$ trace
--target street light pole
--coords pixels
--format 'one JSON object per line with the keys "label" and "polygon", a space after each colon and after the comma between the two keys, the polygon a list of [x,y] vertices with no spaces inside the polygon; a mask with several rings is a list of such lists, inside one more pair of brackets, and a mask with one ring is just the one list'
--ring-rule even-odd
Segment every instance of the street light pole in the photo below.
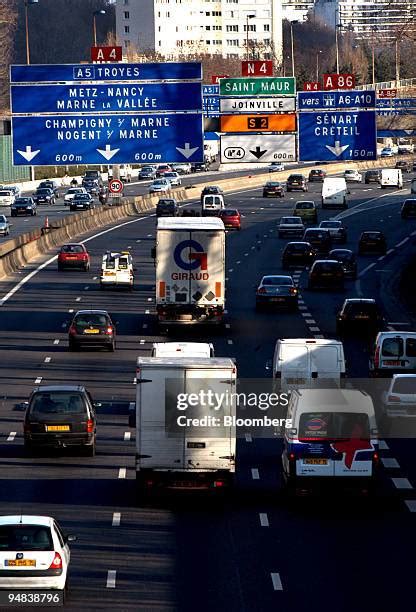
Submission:
{"label": "street light pole", "polygon": [[400,49],[399,42],[400,42],[398,38],[396,38],[395,43],[395,57],[396,71],[395,69],[396,75],[396,87],[400,86],[399,85],[400,77]]}
{"label": "street light pole", "polygon": [[375,37],[376,26],[373,26],[372,29],[372,83],[373,89],[375,86],[375,41],[374,37]]}
{"label": "street light pole", "polygon": [[336,54],[336,73],[339,74],[339,47],[338,34],[338,30],[340,26],[339,21],[339,10],[340,9],[336,8],[335,17],[335,22],[336,20],[335,27],[335,34]]}
{"label": "street light pole", "polygon": [[96,23],[96,19],[97,15],[102,15],[106,14],[106,10],[102,9],[101,10],[97,10],[93,12],[93,46],[96,47],[97,45],[97,36]]}
{"label": "street light pole", "polygon": [[316,82],[320,81],[319,80],[319,54],[323,53],[322,52],[322,50],[318,50],[316,54]]}
{"label": "street light pole", "polygon": [[291,49],[292,69],[292,75],[294,78],[295,74],[295,67],[294,48],[294,43],[293,28],[293,24],[298,23],[298,20],[291,20],[290,23],[291,44]]}
{"label": "street light pole", "polygon": [[28,7],[30,5],[37,4],[39,0],[25,0],[25,27],[26,49],[26,62],[29,66],[30,62],[30,55],[29,34],[29,28]]}
{"label": "street light pole", "polygon": [[246,17],[246,45],[247,49],[246,52],[246,56],[247,62],[249,59],[249,19],[252,19],[256,16],[253,14],[247,14]]}

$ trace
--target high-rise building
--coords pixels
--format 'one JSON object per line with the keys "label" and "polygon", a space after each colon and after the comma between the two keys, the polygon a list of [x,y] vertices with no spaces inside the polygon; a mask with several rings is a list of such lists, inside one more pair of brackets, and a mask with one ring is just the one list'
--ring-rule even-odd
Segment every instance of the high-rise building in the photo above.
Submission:
{"label": "high-rise building", "polygon": [[159,53],[169,59],[192,53],[218,53],[225,57],[245,57],[247,53],[247,39],[251,57],[254,52],[263,59],[270,58],[280,61],[282,56],[282,0],[116,0],[116,31],[118,40],[124,49],[131,48],[142,53],[149,51]]}

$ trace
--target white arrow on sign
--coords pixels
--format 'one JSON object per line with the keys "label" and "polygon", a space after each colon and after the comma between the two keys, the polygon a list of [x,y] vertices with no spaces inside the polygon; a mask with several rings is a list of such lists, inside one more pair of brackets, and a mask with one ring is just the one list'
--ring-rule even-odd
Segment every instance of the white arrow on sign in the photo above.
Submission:
{"label": "white arrow on sign", "polygon": [[31,146],[26,146],[26,150],[24,151],[18,150],[17,152],[25,159],[29,162],[40,152],[40,150],[32,151],[32,150]]}
{"label": "white arrow on sign", "polygon": [[199,148],[200,147],[191,148],[189,142],[188,142],[184,144],[184,148],[176,147],[177,150],[187,159],[192,156],[192,154],[196,152]]}
{"label": "white arrow on sign", "polygon": [[111,145],[107,144],[105,147],[105,150],[99,149],[96,150],[108,161],[121,149],[111,149]]}
{"label": "white arrow on sign", "polygon": [[340,141],[335,141],[335,143],[333,147],[329,145],[326,145],[326,148],[337,157],[343,153],[349,146],[350,145],[346,145],[342,146],[341,145]]}

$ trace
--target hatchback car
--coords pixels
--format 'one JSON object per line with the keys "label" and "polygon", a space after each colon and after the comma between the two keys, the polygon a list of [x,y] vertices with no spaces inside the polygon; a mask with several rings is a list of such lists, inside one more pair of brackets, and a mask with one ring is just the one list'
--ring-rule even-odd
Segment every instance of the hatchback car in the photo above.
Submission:
{"label": "hatchback car", "polygon": [[37,207],[35,202],[34,202],[33,198],[29,197],[20,197],[15,199],[14,203],[11,206],[11,216],[16,217],[21,214],[26,215],[36,216],[37,212]]}
{"label": "hatchback car", "polygon": [[58,270],[61,271],[67,268],[80,268],[87,272],[90,268],[90,257],[85,245],[81,243],[75,244],[66,244],[62,246],[58,255]]}
{"label": "hatchback car", "polygon": [[403,172],[408,173],[412,172],[412,165],[410,162],[403,160],[401,160],[396,162],[395,167],[397,169],[401,169],[402,171]]}
{"label": "hatchback car", "polygon": [[271,275],[263,277],[259,285],[256,290],[256,309],[259,310],[264,307],[269,306],[282,306],[290,308],[292,310],[297,310],[298,306],[298,290],[291,276]]}
{"label": "hatchback car", "polygon": [[51,189],[56,197],[57,199],[59,196],[59,186],[56,180],[50,179],[46,179],[48,180],[41,181],[41,182],[38,186],[38,188],[46,188]]}
{"label": "hatchback car", "polygon": [[96,443],[96,420],[94,404],[92,399],[85,387],[78,385],[58,385],[48,386],[36,387],[30,397],[26,410],[24,420],[24,440],[25,450],[29,453],[41,448],[60,448],[75,447],[82,448],[88,456],[94,456]]}
{"label": "hatchback car", "polygon": [[314,201],[298,201],[295,205],[293,212],[293,216],[299,216],[304,223],[317,223],[318,219],[318,214],[317,207]]}
{"label": "hatchback car", "polygon": [[0,215],[0,235],[7,236],[10,234],[10,225],[5,215]]}
{"label": "hatchback car", "polygon": [[209,164],[206,160],[202,162],[196,162],[192,163],[191,168],[191,172],[207,172],[209,169]]}
{"label": "hatchback car", "polygon": [[344,171],[344,177],[347,182],[357,182],[361,183],[362,181],[362,174],[356,169],[348,169]]}
{"label": "hatchback car", "polygon": [[83,210],[89,210],[95,208],[95,204],[93,199],[89,193],[85,194],[76,194],[70,202],[70,211]]}
{"label": "hatchback car", "polygon": [[338,261],[342,264],[344,272],[344,278],[354,280],[357,278],[357,262],[355,254],[351,250],[347,249],[334,249],[329,252],[328,257],[329,259]]}
{"label": "hatchback car", "polygon": [[308,242],[312,245],[319,254],[327,254],[332,246],[332,241],[331,236],[328,229],[313,228],[309,228],[305,230],[303,237],[303,241]]}
{"label": "hatchback car", "polygon": [[393,374],[392,379],[388,388],[382,395],[383,411],[384,415],[389,418],[416,418],[416,374]]}
{"label": "hatchback car", "polygon": [[64,597],[68,584],[67,579],[70,561],[70,551],[68,543],[77,540],[74,535],[66,535],[53,517],[33,515],[6,515],[0,517],[0,589],[17,591],[41,589],[53,592],[55,590],[64,591]]}
{"label": "hatchback car", "polygon": [[32,197],[36,204],[44,203],[50,205],[54,205],[56,201],[56,198],[52,189],[48,188],[38,188]]}
{"label": "hatchback car", "polygon": [[179,210],[177,201],[173,198],[160,198],[157,204],[156,209],[156,217],[168,216],[170,217],[177,216]]}
{"label": "hatchback car", "polygon": [[416,218],[416,199],[408,199],[403,202],[401,209],[401,218],[403,219],[412,218]]}
{"label": "hatchback car", "polygon": [[201,194],[201,203],[202,201],[204,196],[207,195],[224,195],[223,191],[220,186],[214,185],[207,185],[202,189]]}
{"label": "hatchback car", "polygon": [[314,289],[318,287],[344,289],[344,274],[342,264],[335,260],[317,260],[313,263],[309,272],[308,285],[308,289]]}
{"label": "hatchback car", "polygon": [[161,164],[157,167],[156,172],[156,178],[163,177],[166,172],[172,172],[172,168],[170,165],[166,164]]}
{"label": "hatchback car", "polygon": [[323,182],[323,181],[327,174],[325,170],[319,169],[312,169],[309,173],[308,181],[311,182]]}
{"label": "hatchback car", "polygon": [[373,182],[376,183],[380,183],[381,179],[381,174],[380,170],[376,169],[370,169],[372,170],[367,170],[365,173],[364,180],[365,184],[368,184]]}
{"label": "hatchback car", "polygon": [[337,315],[336,320],[337,335],[350,334],[356,332],[360,334],[375,334],[383,329],[386,323],[385,318],[382,313],[380,308],[374,299],[351,298],[345,300],[343,305]]}
{"label": "hatchback car", "polygon": [[172,171],[170,172],[164,172],[163,177],[169,180],[172,186],[181,186],[182,184],[182,180],[180,176],[177,172]]}
{"label": "hatchback car", "polygon": [[83,187],[71,187],[66,193],[64,197],[64,206],[69,205],[71,201],[76,195],[81,194],[87,194],[87,190]]}
{"label": "hatchback car", "polygon": [[114,352],[116,345],[116,329],[107,311],[101,310],[81,310],[76,313],[69,328],[68,334],[69,340],[69,350],[74,351],[84,346],[91,347],[102,347]]}
{"label": "hatchback car", "polygon": [[358,247],[358,254],[361,255],[367,253],[374,253],[382,255],[385,255],[387,250],[387,246],[385,237],[383,233],[379,231],[364,231],[361,235],[359,240]]}
{"label": "hatchback car", "polygon": [[280,198],[284,197],[284,188],[283,184],[277,181],[267,181],[263,188],[263,197],[270,197],[268,196],[280,197]]}
{"label": "hatchback car", "polygon": [[317,253],[310,243],[306,242],[289,242],[285,247],[282,254],[282,268],[287,269],[293,266],[296,267],[310,266],[313,262],[317,255]]}
{"label": "hatchback car", "polygon": [[268,172],[273,172],[284,171],[285,168],[283,163],[279,162],[272,162],[269,166],[268,170],[270,171]]}
{"label": "hatchback car", "polygon": [[302,174],[291,174],[287,179],[286,184],[286,188],[287,192],[298,190],[305,192],[309,191],[306,179]]}
{"label": "hatchback car", "polygon": [[304,233],[305,227],[303,223],[302,218],[297,216],[285,216],[281,218],[278,227],[278,234],[279,238],[286,236],[302,237]]}
{"label": "hatchback car", "polygon": [[151,185],[149,187],[149,194],[164,192],[168,192],[171,188],[171,184],[169,180],[164,178],[160,178],[153,181]]}
{"label": "hatchback car", "polygon": [[232,229],[241,230],[241,214],[237,209],[225,208],[219,212],[219,217],[223,222],[226,229]]}
{"label": "hatchback car", "polygon": [[328,230],[330,234],[331,238],[334,242],[338,242],[343,244],[347,242],[347,231],[345,227],[342,223],[342,221],[336,220],[325,220],[320,223],[319,228]]}
{"label": "hatchback car", "polygon": [[394,155],[393,149],[390,147],[385,147],[381,150],[380,157],[393,157]]}

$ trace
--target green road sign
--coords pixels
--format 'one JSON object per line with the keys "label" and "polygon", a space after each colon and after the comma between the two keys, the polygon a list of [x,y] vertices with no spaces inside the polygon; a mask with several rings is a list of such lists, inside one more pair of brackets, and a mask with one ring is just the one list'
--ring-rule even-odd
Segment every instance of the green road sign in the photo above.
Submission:
{"label": "green road sign", "polygon": [[225,78],[219,80],[220,88],[220,95],[227,96],[247,96],[256,95],[260,96],[285,95],[294,95],[296,90],[294,77],[279,77],[259,78],[255,77],[253,78]]}

